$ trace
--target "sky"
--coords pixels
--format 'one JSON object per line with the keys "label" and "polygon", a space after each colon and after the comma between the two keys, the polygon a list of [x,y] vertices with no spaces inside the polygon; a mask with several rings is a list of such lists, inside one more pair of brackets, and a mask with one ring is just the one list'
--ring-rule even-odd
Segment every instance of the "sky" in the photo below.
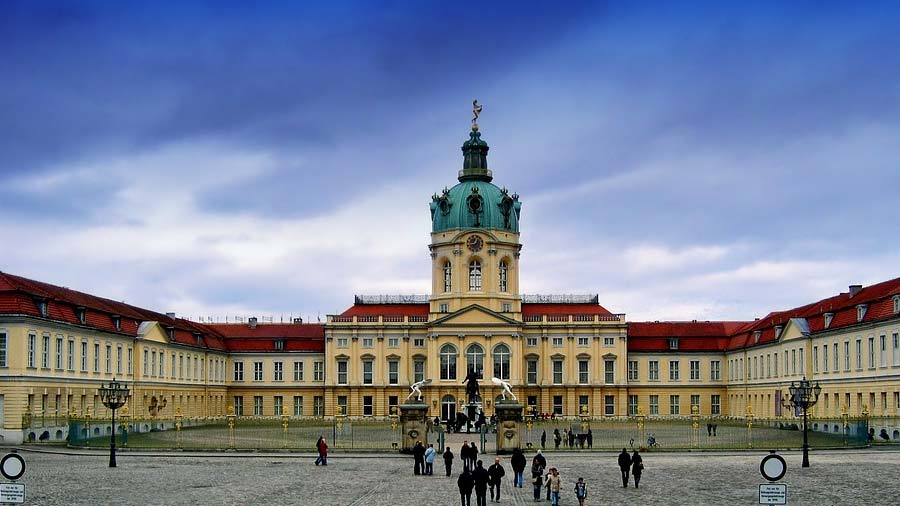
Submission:
{"label": "sky", "polygon": [[747,320],[844,292],[851,283],[866,285],[900,276],[898,237],[900,101],[900,4],[889,2],[513,2],[26,2],[0,4],[0,270],[191,319],[302,316],[310,321],[346,310],[356,294],[426,293],[430,289],[429,196],[455,183],[476,97],[484,107],[479,123],[496,183],[518,193],[522,199],[520,281],[523,293],[598,293],[603,306],[632,320]]}

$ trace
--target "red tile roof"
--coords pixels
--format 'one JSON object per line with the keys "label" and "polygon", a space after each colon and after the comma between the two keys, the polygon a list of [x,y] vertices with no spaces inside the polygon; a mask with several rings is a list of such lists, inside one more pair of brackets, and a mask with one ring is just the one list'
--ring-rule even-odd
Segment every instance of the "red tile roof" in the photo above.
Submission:
{"label": "red tile roof", "polygon": [[429,304],[423,303],[421,304],[356,304],[345,311],[340,316],[344,317],[351,316],[427,316],[429,313]]}
{"label": "red tile roof", "polygon": [[678,352],[724,351],[728,346],[730,334],[744,326],[747,322],[692,322],[628,322],[628,351],[661,352],[670,352],[669,338],[678,338]]}
{"label": "red tile roof", "polygon": [[208,325],[223,336],[225,345],[229,351],[242,352],[276,352],[275,341],[284,340],[283,351],[324,353],[325,349],[324,333],[324,324],[258,324],[252,329],[249,324],[213,324]]}
{"label": "red tile roof", "polygon": [[613,314],[603,307],[597,304],[583,303],[576,304],[552,303],[522,303],[522,310],[523,316],[544,315],[591,315],[614,316]]}

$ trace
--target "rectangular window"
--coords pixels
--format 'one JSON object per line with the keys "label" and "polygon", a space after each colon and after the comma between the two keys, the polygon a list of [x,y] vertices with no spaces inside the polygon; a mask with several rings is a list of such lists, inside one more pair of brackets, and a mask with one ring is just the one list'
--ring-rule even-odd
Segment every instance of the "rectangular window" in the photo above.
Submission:
{"label": "rectangular window", "polygon": [[36,362],[36,335],[32,333],[28,334],[28,344],[27,367],[31,368],[35,368]]}
{"label": "rectangular window", "polygon": [[589,384],[589,364],[588,360],[578,360],[578,372],[579,384]]}
{"label": "rectangular window", "polygon": [[[42,356],[42,368],[46,369],[49,368],[49,355],[50,341],[50,337],[44,334],[43,339]],[[98,367],[98,373],[99,371],[99,365]]]}
{"label": "rectangular window", "polygon": [[659,360],[651,360],[648,364],[648,380],[653,381],[659,381]]}
{"label": "rectangular window", "polygon": [[111,363],[112,347],[109,343],[104,347],[106,348],[105,363],[105,370],[107,374],[111,374]]}
{"label": "rectangular window", "polygon": [[283,362],[279,361],[275,361],[273,364],[273,381],[278,382],[284,381],[283,380],[284,373],[283,368]]}
{"label": "rectangular window", "polygon": [[577,341],[579,347],[585,347],[589,346],[589,337],[583,336],[578,336]]}
{"label": "rectangular window", "polygon": [[364,337],[362,340],[362,347],[365,348],[373,348],[374,346],[374,339],[370,337]]}
{"label": "rectangular window", "polygon": [[337,396],[337,406],[338,410],[336,414],[341,415],[348,415],[348,404],[346,396]]}
{"label": "rectangular window", "polygon": [[151,354],[151,365],[150,369],[147,374],[150,375],[154,375],[156,370],[157,360],[156,361],[157,354],[155,350],[153,350]]}
{"label": "rectangular window", "polygon": [[679,361],[675,360],[673,361],[669,361],[669,381],[679,381],[680,377],[679,370]]}
{"label": "rectangular window", "polygon": [[293,415],[297,417],[303,416],[303,396],[293,396]]}
{"label": "rectangular window", "polygon": [[637,415],[638,411],[638,395],[628,395],[627,405],[628,415],[633,416]]}
{"label": "rectangular window", "polygon": [[711,397],[710,409],[711,415],[719,415],[721,412],[720,399],[720,395],[714,393]]}
{"label": "rectangular window", "polygon": [[[720,373],[721,362],[718,360],[710,360],[710,377],[711,381],[721,381],[721,371]],[[776,357],[777,360],[777,354]]]}
{"label": "rectangular window", "polygon": [[388,414],[399,414],[398,408],[399,404],[399,397],[394,395],[388,397]]}
{"label": "rectangular window", "polygon": [[553,384],[563,384],[563,360],[552,360],[553,374]]}
{"label": "rectangular window", "polygon": [[440,303],[439,306],[439,312],[444,313],[448,313],[449,311],[449,303]]}
{"label": "rectangular window", "polygon": [[[70,371],[74,371],[75,345],[74,339],[69,339],[67,347],[67,369]],[[119,367],[118,372],[121,373],[121,348],[119,348]]]}
{"label": "rectangular window", "polygon": [[93,367],[95,374],[100,372],[100,343],[94,343],[94,354],[93,359],[94,357],[93,363],[94,367]]}
{"label": "rectangular window", "polygon": [[171,378],[173,379],[177,378],[176,373],[177,357],[175,353],[172,353],[171,360]]}
{"label": "rectangular window", "polygon": [[254,396],[254,413],[253,411],[254,416],[263,416],[263,396]]}
{"label": "rectangular window", "polygon": [[[159,354],[159,376],[164,378],[165,368],[165,353],[161,351]],[[131,358],[130,358],[132,350],[130,348],[127,350],[129,355],[128,362],[128,374],[131,374]]]}
{"label": "rectangular window", "polygon": [[700,395],[696,394],[693,394],[690,396],[691,410],[692,415],[695,411],[695,406],[696,408],[696,412],[699,413],[700,407]]}
{"label": "rectangular window", "polygon": [[419,382],[424,380],[425,370],[425,361],[416,359],[413,363],[413,382]]}
{"label": "rectangular window", "polygon": [[563,345],[563,338],[560,336],[556,336],[552,337],[552,346],[555,347],[562,347]]}
{"label": "rectangular window", "polygon": [[773,363],[774,373],[775,377],[778,377],[779,373],[778,360],[779,356],[777,352],[773,354]]}
{"label": "rectangular window", "polygon": [[834,343],[833,344],[833,370],[836,372],[840,371],[839,370],[839,362],[838,347],[838,343],[836,342]]}
{"label": "rectangular window", "polygon": [[373,384],[373,360],[362,360],[362,383],[365,385],[369,385]]}
{"label": "rectangular window", "polygon": [[[263,381],[263,362],[257,360],[254,364],[254,381]],[[190,359],[189,361],[190,365]]]}
{"label": "rectangular window", "polygon": [[649,400],[649,415],[659,415],[659,395],[650,395]]}
{"label": "rectangular window", "polygon": [[[502,312],[511,312],[512,310],[512,304],[510,303],[503,303],[502,306]],[[506,291],[504,287],[501,291]]]}
{"label": "rectangular window", "polygon": [[799,369],[801,374],[805,374],[804,363],[804,361],[805,349],[801,348],[798,351],[798,357]]}
{"label": "rectangular window", "polygon": [[553,412],[557,415],[563,415],[563,395],[553,395]]}
{"label": "rectangular window", "polygon": [[55,367],[58,370],[62,369],[63,344],[63,337],[57,337],[56,342]]}
{"label": "rectangular window", "polygon": [[293,364],[293,381],[298,382],[303,381],[304,370],[303,369],[303,362],[299,361],[295,361]]}
{"label": "rectangular window", "polygon": [[608,360],[604,360],[604,380],[606,384],[615,384],[615,376],[614,372],[615,368],[615,361],[607,359]]}
{"label": "rectangular window", "polygon": [[[813,371],[816,373],[820,372],[819,371],[819,363],[818,346],[814,346],[813,349]],[[826,373],[827,371],[827,359],[826,361]]]}
{"label": "rectangular window", "polygon": [[850,368],[850,341],[844,341],[844,370],[849,372]]}
{"label": "rectangular window", "polygon": [[628,363],[628,381],[638,381],[639,377],[638,368],[638,361],[633,361],[629,360]]}
{"label": "rectangular window", "polygon": [[3,332],[0,332],[0,367],[7,367],[7,333]]}
{"label": "rectangular window", "polygon": [[615,416],[615,396],[611,395],[604,395],[604,414],[607,416]]}
{"label": "rectangular window", "polygon": [[675,350],[679,349],[679,342],[678,338],[669,338],[668,343],[669,341],[669,349],[671,350]]}
{"label": "rectangular window", "polygon": [[798,350],[794,349],[792,350],[791,351],[791,374],[796,374],[797,372],[796,351]]}
{"label": "rectangular window", "polygon": [[324,366],[324,361],[314,361],[314,381],[319,382],[324,381],[324,373],[325,375]]}
{"label": "rectangular window", "polygon": [[876,364],[875,361],[875,341],[874,337],[868,337],[868,343],[869,359],[868,364],[869,368],[874,368]]}
{"label": "rectangular window", "polygon": [[399,384],[399,360],[388,360],[388,384],[393,385]]}
{"label": "rectangular window", "polygon": [[613,337],[604,337],[603,341],[604,347],[614,347],[615,345],[615,338]]}
{"label": "rectangular window", "polygon": [[536,347],[538,344],[538,339],[539,338],[530,336],[526,338],[526,342],[528,347]]}
{"label": "rectangular window", "polygon": [[689,365],[690,369],[690,380],[700,380],[700,360],[691,360]]}
{"label": "rectangular window", "polygon": [[363,416],[373,416],[373,396],[368,396],[363,396]]}
{"label": "rectangular window", "polygon": [[88,345],[87,341],[81,341],[81,372],[88,372]]}
{"label": "rectangular window", "polygon": [[856,369],[858,370],[862,369],[862,342],[859,337],[856,341]]}
{"label": "rectangular window", "polygon": [[389,337],[388,340],[388,347],[391,348],[398,348],[399,346],[399,338],[397,337]]}
{"label": "rectangular window", "polygon": [[893,365],[895,366],[900,365],[900,334],[896,333],[892,333]]}
{"label": "rectangular window", "polygon": [[589,413],[590,408],[589,405],[589,395],[579,395],[578,400],[578,407],[579,405],[578,412],[580,414],[584,414]]}
{"label": "rectangular window", "polygon": [[680,415],[680,395],[670,395],[670,415]]}
{"label": "rectangular window", "polygon": [[829,372],[829,348],[827,344],[822,345],[823,372]]}
{"label": "rectangular window", "polygon": [[286,413],[282,410],[284,410],[283,401],[283,396],[274,396],[273,401],[273,416],[280,416]]}
{"label": "rectangular window", "polygon": [[149,375],[149,350],[144,348],[143,353],[143,364],[142,371],[144,375]]}
{"label": "rectangular window", "polygon": [[313,416],[318,417],[324,417],[324,409],[325,405],[323,396],[314,396],[314,407]]}
{"label": "rectangular window", "polygon": [[234,412],[236,416],[243,416],[243,396],[234,396],[233,401]]}
{"label": "rectangular window", "polygon": [[[244,381],[244,373],[243,362],[233,362],[233,381],[240,382]],[[174,367],[174,360],[173,365]]]}
{"label": "rectangular window", "polygon": [[535,359],[528,359],[526,365],[526,383],[532,385],[537,384],[538,380],[538,361]]}
{"label": "rectangular window", "polygon": [[348,338],[344,337],[340,337],[338,338],[337,339],[337,347],[340,348],[346,348],[349,346],[349,342]]}
{"label": "rectangular window", "polygon": [[348,362],[345,360],[338,360],[337,363],[337,383],[340,385],[346,385],[348,382]]}

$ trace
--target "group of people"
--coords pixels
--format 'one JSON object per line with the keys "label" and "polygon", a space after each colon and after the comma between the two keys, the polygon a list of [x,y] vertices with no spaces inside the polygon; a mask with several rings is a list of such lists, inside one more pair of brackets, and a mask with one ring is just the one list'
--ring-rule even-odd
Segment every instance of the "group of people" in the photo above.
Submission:
{"label": "group of people", "polygon": [[[581,448],[592,448],[593,440],[593,436],[592,429],[589,427],[586,433],[577,434],[574,430],[564,428],[562,434],[558,428],[554,428],[553,435],[555,449],[559,449],[561,444],[565,447],[570,448],[576,448],[576,444]],[[547,432],[543,429],[540,440],[542,449],[546,449]]]}
{"label": "group of people", "polygon": [[413,448],[414,462],[414,475],[433,475],[433,464],[436,457],[436,451],[433,444],[429,444],[427,448],[426,448],[421,441],[417,441]]}
{"label": "group of people", "polygon": [[627,450],[624,447],[618,457],[618,464],[621,472],[623,487],[627,488],[629,481],[629,473],[634,476],[634,487],[638,489],[644,467],[643,464],[643,460],[638,450],[634,450],[632,455],[628,454]]}

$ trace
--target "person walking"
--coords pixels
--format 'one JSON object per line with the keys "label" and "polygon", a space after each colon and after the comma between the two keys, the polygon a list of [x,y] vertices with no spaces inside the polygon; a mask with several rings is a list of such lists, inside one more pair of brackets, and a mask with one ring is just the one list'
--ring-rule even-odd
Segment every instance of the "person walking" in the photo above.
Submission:
{"label": "person walking", "polygon": [[632,473],[634,477],[635,488],[639,488],[639,483],[641,479],[643,468],[642,458],[637,449],[635,449],[631,458],[632,466]]}
{"label": "person walking", "polygon": [[546,448],[546,441],[547,433],[546,435],[546,430],[545,428],[542,432],[541,439],[540,437],[541,448],[544,449]]}
{"label": "person walking", "polygon": [[467,468],[464,467],[463,471],[460,475],[457,482],[460,494],[461,506],[471,506],[471,495],[475,483],[472,475]]}
{"label": "person walking", "polygon": [[417,441],[413,448],[414,464],[414,475],[418,475],[423,474],[424,470],[424,460],[425,448],[421,441]]}
{"label": "person walking", "polygon": [[631,459],[624,447],[618,457],[618,464],[620,468],[623,483],[623,487],[627,487],[629,479],[629,470],[631,466]]}
{"label": "person walking", "polygon": [[575,438],[576,438],[574,430],[569,430],[568,435],[568,444],[569,448],[574,448],[575,446]]}
{"label": "person walking", "polygon": [[575,485],[575,494],[579,504],[579,506],[584,506],[584,502],[586,497],[586,485],[582,477],[579,477]]}
{"label": "person walking", "polygon": [[588,447],[590,450],[592,447],[593,437],[591,428],[588,428],[586,439],[587,437],[587,441]]}
{"label": "person walking", "polygon": [[551,506],[559,506],[559,500],[561,485],[561,478],[557,469],[552,467],[550,470],[550,476],[548,480],[548,487],[550,491],[550,498]]}
{"label": "person walking", "polygon": [[324,437],[325,436],[320,436],[316,444],[318,455],[314,465],[318,466],[320,464],[327,466],[327,456],[328,446]]}
{"label": "person walking", "polygon": [[424,474],[429,475],[433,475],[433,464],[436,456],[436,452],[434,449],[433,444],[429,444],[428,448],[426,449],[424,454],[425,470]]}
{"label": "person walking", "polygon": [[476,498],[476,506],[486,506],[486,501],[487,489],[490,478],[487,470],[483,467],[483,463],[481,460],[477,460],[475,464],[475,468],[472,474],[473,475]]}
{"label": "person walking", "polygon": [[446,474],[447,478],[451,476],[452,462],[453,462],[454,456],[449,446],[447,446],[445,451],[443,454],[443,458],[445,466]]}
{"label": "person walking", "polygon": [[546,459],[543,455],[541,450],[538,450],[534,458],[534,460],[539,462],[541,466],[541,472],[543,475],[543,469],[547,468],[547,463]]}
{"label": "person walking", "polygon": [[527,462],[524,455],[520,449],[516,447],[513,451],[511,459],[511,464],[514,474],[514,487],[523,488],[523,475]]}
{"label": "person walking", "polygon": [[541,501],[541,490],[543,482],[543,471],[546,466],[546,461],[541,454],[541,450],[539,450],[532,461],[532,480],[534,496],[535,501]]}
{"label": "person walking", "polygon": [[544,485],[546,490],[546,499],[547,501],[551,501],[551,496],[550,479],[552,476],[552,468],[547,470],[547,473],[544,481]]}
{"label": "person walking", "polygon": [[562,443],[564,447],[568,447],[569,445],[569,430],[566,428],[564,428],[562,434]]}
{"label": "person walking", "polygon": [[472,467],[470,464],[470,450],[469,445],[467,439],[463,444],[460,450],[460,457],[463,463],[464,469],[471,471]]}
{"label": "person walking", "polygon": [[554,437],[555,449],[559,449],[560,444],[562,440],[562,437],[560,433],[558,428],[554,428]]}
{"label": "person walking", "polygon": [[496,456],[494,464],[490,466],[488,470],[490,491],[492,501],[500,502],[500,491],[502,483],[502,479],[505,475],[505,470],[500,462],[500,458]]}
{"label": "person walking", "polygon": [[474,440],[470,444],[469,452],[470,464],[473,468],[475,464],[478,459],[478,455],[479,451]]}

